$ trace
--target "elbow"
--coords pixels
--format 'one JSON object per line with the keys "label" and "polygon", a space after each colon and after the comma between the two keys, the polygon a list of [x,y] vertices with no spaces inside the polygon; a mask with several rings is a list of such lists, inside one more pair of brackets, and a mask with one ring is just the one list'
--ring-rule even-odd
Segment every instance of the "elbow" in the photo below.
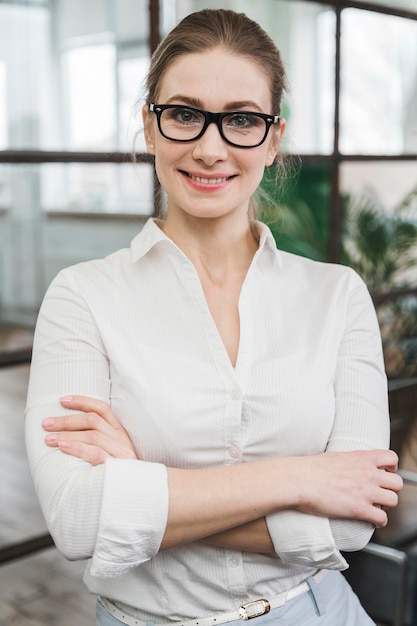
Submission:
{"label": "elbow", "polygon": [[98,471],[88,466],[72,462],[70,470],[65,472],[51,471],[50,459],[55,456],[60,460],[59,455],[47,455],[32,471],[35,486],[46,524],[55,545],[60,553],[68,560],[86,560],[92,556],[96,542],[100,512],[101,494]]}
{"label": "elbow", "polygon": [[66,523],[59,522],[55,519],[54,521],[50,520],[46,522],[53,541],[56,548],[66,559],[70,561],[86,560],[92,557],[93,550],[82,533],[74,531],[74,527]]}
{"label": "elbow", "polygon": [[97,506],[94,505],[94,500],[86,494],[71,486],[70,480],[66,485],[62,485],[58,488],[41,494],[40,500],[42,507],[46,524],[55,545],[59,552],[68,560],[85,560],[91,557],[93,553],[97,535],[98,517]]}

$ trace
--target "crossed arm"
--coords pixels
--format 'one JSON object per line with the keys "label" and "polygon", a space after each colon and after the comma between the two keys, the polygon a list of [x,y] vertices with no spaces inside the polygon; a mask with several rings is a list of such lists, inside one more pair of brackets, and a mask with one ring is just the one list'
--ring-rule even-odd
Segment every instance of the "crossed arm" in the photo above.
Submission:
{"label": "crossed arm", "polygon": [[[108,534],[119,522],[122,508],[124,525],[118,534],[113,563],[101,562],[103,575],[115,575],[154,556],[158,550],[197,540],[227,547],[256,552],[275,552],[283,561],[287,556],[294,562],[294,551],[287,551],[288,543],[305,545],[306,524],[298,526],[301,542],[292,523],[287,524],[287,512],[296,516],[308,514],[307,531],[314,525],[313,537],[323,537],[323,544],[338,553],[327,520],[357,520],[365,541],[370,539],[371,525],[382,526],[387,522],[386,510],[395,505],[402,482],[396,473],[397,459],[395,453],[384,450],[344,452],[329,451],[311,456],[278,458],[215,468],[188,470],[160,466],[138,459],[130,438],[107,403],[84,396],[75,396],[62,402],[66,414],[57,407],[57,398],[64,388],[106,399],[110,396],[109,370],[106,349],[83,298],[77,293],[76,285],[62,279],[51,290],[37,330],[39,348],[35,349],[28,398],[26,433],[29,459],[42,506],[57,544],[68,558],[79,559],[109,554]],[[384,448],[386,437],[385,412],[372,411],[375,393],[368,402],[369,376],[383,377],[381,370],[367,364],[366,355],[356,358],[347,334],[340,356],[347,377],[338,376],[338,415],[330,444],[334,450],[370,447],[375,440]],[[346,424],[344,417],[352,415],[349,399],[352,386],[351,353],[367,372],[356,371],[353,387],[362,407],[353,424]],[[350,326],[363,336],[363,323],[354,319],[364,308],[354,305]],[[39,417],[55,415],[43,422],[44,430],[52,436],[45,446],[40,430]],[[358,424],[370,424],[365,438],[354,439]],[[383,421],[384,437],[378,436],[380,416]],[[328,561],[318,564],[314,554],[310,562],[328,568]],[[352,522],[341,523],[349,535]],[[337,553],[331,565],[340,568]],[[377,386],[379,396],[384,394],[383,384]],[[277,537],[285,544],[282,550],[277,542]],[[374,350],[374,342],[370,340],[370,351]],[[276,526],[271,531],[271,518]]]}
{"label": "crossed arm", "polygon": [[[369,522],[379,528],[387,523],[386,509],[396,506],[403,481],[396,473],[398,459],[395,452],[384,450],[331,452],[303,457],[286,457],[225,467],[194,470],[167,468],[169,497],[168,519],[161,549],[198,540],[225,547],[258,552],[274,552],[264,517],[277,511],[293,510],[334,519],[354,519]],[[107,458],[138,459],[128,434],[106,402],[83,396],[70,396],[60,400],[63,406],[77,412],[43,420],[47,446],[58,448],[64,453],[84,460],[93,465],[102,465]]]}

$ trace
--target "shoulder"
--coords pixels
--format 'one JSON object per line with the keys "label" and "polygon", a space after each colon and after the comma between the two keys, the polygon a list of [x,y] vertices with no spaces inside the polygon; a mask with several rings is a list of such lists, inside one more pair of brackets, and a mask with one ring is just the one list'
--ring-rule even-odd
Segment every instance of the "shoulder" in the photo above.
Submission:
{"label": "shoulder", "polygon": [[[299,286],[303,290],[308,288],[321,290],[322,287],[334,288],[339,285],[350,289],[367,289],[364,282],[355,270],[345,265],[315,260],[279,249],[273,236],[268,226],[261,222],[255,222],[260,238],[262,250],[265,255],[273,255],[274,260],[273,264],[275,276],[293,287],[296,292]],[[269,262],[262,267],[271,266]]]}
{"label": "shoulder", "polygon": [[117,251],[103,258],[90,260],[78,263],[67,267],[61,270],[52,281],[48,291],[63,287],[70,289],[76,292],[87,292],[103,288],[110,284],[117,285],[132,272],[133,264],[131,258],[131,253],[130,249],[126,248]]}
{"label": "shoulder", "polygon": [[284,275],[293,280],[303,280],[312,286],[316,287],[319,285],[330,287],[334,287],[338,285],[351,289],[363,289],[367,290],[365,283],[355,270],[350,267],[340,264],[318,261],[307,258],[279,250],[276,251],[280,266]]}

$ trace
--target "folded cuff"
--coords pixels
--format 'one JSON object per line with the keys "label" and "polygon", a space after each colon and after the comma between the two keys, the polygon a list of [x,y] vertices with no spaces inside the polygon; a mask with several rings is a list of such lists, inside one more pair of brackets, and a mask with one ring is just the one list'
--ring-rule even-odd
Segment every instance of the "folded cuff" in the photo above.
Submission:
{"label": "folded cuff", "polygon": [[294,564],[325,569],[343,570],[347,569],[348,565],[335,544],[328,518],[305,514],[297,511],[282,511],[269,516],[266,519],[268,530],[276,553],[284,564]]}
{"label": "folded cuff", "polygon": [[168,491],[166,467],[161,464],[125,459],[107,459],[105,465],[103,496],[97,540],[91,564],[91,575],[98,577],[112,577],[121,575],[130,569],[149,560],[158,553],[166,527],[168,512]]}

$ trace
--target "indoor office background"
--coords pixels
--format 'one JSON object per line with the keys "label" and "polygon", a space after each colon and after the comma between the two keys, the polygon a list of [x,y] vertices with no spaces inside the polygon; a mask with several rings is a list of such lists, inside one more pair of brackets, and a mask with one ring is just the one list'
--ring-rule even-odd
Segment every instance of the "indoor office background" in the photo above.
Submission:
{"label": "indoor office background", "polygon": [[144,152],[140,113],[143,82],[152,49],[180,18],[197,9],[220,7],[246,12],[268,31],[282,51],[290,86],[283,112],[289,123],[284,149],[288,166],[285,183],[277,192],[269,175],[262,184],[274,200],[274,211],[264,209],[263,217],[272,228],[279,247],[316,259],[350,264],[364,277],[373,296],[381,327],[390,391],[393,445],[398,452],[407,483],[387,529],[376,534],[369,550],[352,560],[351,578],[379,623],[416,625],[417,495],[413,480],[417,465],[417,442],[413,420],[417,414],[417,0],[222,0],[0,0],[0,623],[23,626],[93,624],[94,601],[82,587],[82,563],[67,563],[51,546],[28,473],[23,446],[23,412],[32,339],[37,312],[48,285],[60,268],[126,247],[160,202],[151,162]]}

